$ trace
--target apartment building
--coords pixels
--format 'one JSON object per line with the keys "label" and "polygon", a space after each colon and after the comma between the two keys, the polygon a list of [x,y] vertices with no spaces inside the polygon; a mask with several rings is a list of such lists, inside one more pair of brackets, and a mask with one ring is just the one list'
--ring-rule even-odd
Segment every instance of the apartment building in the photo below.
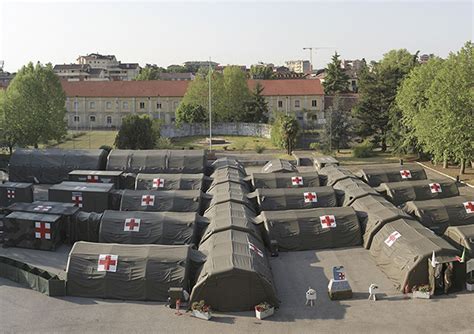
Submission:
{"label": "apartment building", "polygon": [[[70,128],[88,129],[93,128],[117,128],[121,126],[123,117],[132,114],[146,114],[155,119],[161,119],[166,125],[175,122],[175,112],[186,92],[190,81],[176,81],[154,80],[152,81],[113,81],[97,82],[87,81],[75,82],[63,81],[62,85],[67,97],[66,105],[67,115],[67,123]],[[296,80],[249,80],[248,85],[251,90],[259,83],[264,87],[263,93],[271,112],[282,112],[295,115],[300,123],[313,123],[320,124],[324,123],[324,92],[319,80],[294,79]]]}
{"label": "apartment building", "polygon": [[306,74],[311,73],[311,66],[310,61],[306,60],[291,60],[285,62],[287,68],[291,71],[297,73],[301,73]]}

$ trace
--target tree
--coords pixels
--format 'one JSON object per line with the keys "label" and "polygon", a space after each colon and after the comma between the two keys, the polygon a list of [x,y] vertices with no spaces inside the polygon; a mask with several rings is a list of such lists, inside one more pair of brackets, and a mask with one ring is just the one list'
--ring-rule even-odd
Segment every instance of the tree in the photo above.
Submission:
{"label": "tree", "polygon": [[151,118],[147,115],[140,116],[138,115],[130,115],[123,118],[122,125],[115,139],[115,146],[119,149],[153,149],[159,136],[158,132],[154,126]]}
{"label": "tree", "polygon": [[[374,143],[381,145],[382,151],[386,151],[387,145],[390,138],[392,143],[396,144],[401,136],[394,131],[390,131],[390,127],[397,128],[400,117],[394,102],[398,88],[403,79],[417,63],[417,54],[413,55],[409,53],[405,48],[400,50],[392,50],[385,55],[381,62],[373,64],[371,70],[365,68],[361,73],[359,84],[360,99],[353,111],[358,127],[357,131],[360,136],[365,137],[372,137]],[[397,126],[393,125],[397,122]]]}
{"label": "tree", "polygon": [[247,79],[245,74],[239,66],[227,66],[223,72],[224,94],[224,113],[221,117],[228,122],[238,121],[243,111],[245,103],[250,100],[250,91],[247,83]]}
{"label": "tree", "polygon": [[213,120],[219,122],[231,122],[239,120],[244,110],[245,103],[250,100],[250,93],[244,73],[239,67],[234,66],[230,66],[225,68],[223,73],[212,71],[210,73],[205,68],[201,68],[195,78],[190,84],[181,102],[183,104],[194,104],[199,105],[205,108],[208,115],[209,97],[209,74],[211,77],[212,111]]}
{"label": "tree", "polygon": [[336,95],[333,100],[332,105],[329,109],[329,117],[326,121],[324,128],[323,145],[324,149],[328,151],[337,150],[348,147],[350,141],[352,128],[352,123],[350,117],[350,110],[347,110],[341,100],[340,96]]}
{"label": "tree", "polygon": [[273,68],[269,66],[263,65],[252,65],[250,69],[250,78],[255,79],[265,80],[272,79],[273,75]]}
{"label": "tree", "polygon": [[166,69],[159,67],[155,65],[150,65],[152,66],[147,66],[141,69],[139,75],[134,79],[138,81],[143,80],[159,80],[160,78],[160,74],[162,73],[166,73]]}
{"label": "tree", "polygon": [[473,129],[474,109],[474,49],[471,42],[467,42],[458,53],[450,55],[446,61],[432,59],[426,64],[424,69],[419,69],[411,74],[403,85],[397,97],[398,104],[402,112],[404,121],[412,126],[414,135],[420,143],[425,151],[431,153],[435,161],[447,160],[451,158],[460,163],[460,174],[464,173],[466,161],[471,161],[474,156],[474,133]]}
{"label": "tree", "polygon": [[254,90],[251,95],[250,100],[244,105],[243,112],[239,114],[239,121],[243,122],[262,123],[266,123],[268,120],[268,115],[269,111],[268,108],[268,104],[263,95],[262,95],[264,88],[258,81]]}
{"label": "tree", "polygon": [[326,75],[323,83],[324,91],[326,95],[333,95],[337,93],[343,93],[348,91],[349,83],[348,84],[349,77],[341,66],[341,59],[340,61],[339,56],[336,51],[332,58],[332,62],[328,64],[326,71]]}
{"label": "tree", "polygon": [[54,72],[50,63],[44,66],[39,63],[35,65],[29,63],[20,70],[10,84],[3,98],[2,106],[4,118],[4,127],[6,130],[6,142],[10,148],[15,144],[26,146],[30,145],[37,148],[39,143],[44,143],[50,140],[58,140],[66,134],[67,129],[65,120],[66,112],[65,105],[66,97],[61,85],[59,79]]}
{"label": "tree", "polygon": [[208,115],[205,108],[203,106],[196,104],[185,104],[181,103],[176,112],[176,124],[187,123],[191,124],[194,123],[205,123],[208,119]]}
{"label": "tree", "polygon": [[170,73],[183,73],[190,72],[195,73],[195,71],[193,71],[188,68],[184,66],[178,65],[169,65],[167,68],[167,72]]}
{"label": "tree", "polygon": [[272,127],[271,133],[271,137],[272,143],[276,146],[286,150],[287,154],[291,154],[296,144],[296,142],[299,132],[299,127],[298,123],[294,117],[280,113],[276,117]]}

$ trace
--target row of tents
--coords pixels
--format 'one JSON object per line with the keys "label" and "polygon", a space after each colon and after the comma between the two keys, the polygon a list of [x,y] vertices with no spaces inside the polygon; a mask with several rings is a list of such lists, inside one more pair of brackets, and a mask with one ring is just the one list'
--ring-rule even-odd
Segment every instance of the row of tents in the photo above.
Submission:
{"label": "row of tents", "polygon": [[[459,196],[442,199],[429,199],[420,201],[416,199],[426,199],[426,192],[415,191],[414,201],[409,201],[401,208],[395,206],[392,202],[399,203],[396,196],[392,197],[381,190],[381,186],[396,183],[398,188],[426,188],[425,184],[433,182],[426,179],[426,175],[420,167],[412,165],[378,168],[364,168],[356,174],[340,166],[331,166],[320,169],[319,173],[325,177],[327,182],[340,192],[340,205],[354,208],[361,223],[363,246],[368,249],[378,265],[399,287],[401,291],[408,292],[417,286],[429,283],[428,259],[433,260],[433,253],[437,264],[452,263],[455,269],[458,288],[465,277],[465,267],[458,259],[464,246],[469,250],[473,248],[466,245],[466,240],[472,239],[473,235],[442,237],[435,234],[429,228],[437,226],[458,231],[465,225],[470,227],[474,218],[466,209],[464,204],[469,202],[465,197]],[[421,179],[414,181],[405,181],[404,174],[408,171],[412,177]],[[452,194],[458,195],[457,188]]]}

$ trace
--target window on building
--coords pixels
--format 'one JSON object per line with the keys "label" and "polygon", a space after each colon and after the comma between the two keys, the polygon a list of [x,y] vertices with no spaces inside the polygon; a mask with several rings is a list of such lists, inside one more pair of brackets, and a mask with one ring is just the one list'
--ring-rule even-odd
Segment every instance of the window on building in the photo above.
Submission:
{"label": "window on building", "polygon": [[139,107],[141,109],[145,109],[145,102],[140,102]]}
{"label": "window on building", "polygon": [[76,111],[79,107],[79,102],[74,102],[74,108]]}
{"label": "window on building", "polygon": [[283,101],[278,101],[278,108],[283,108]]}
{"label": "window on building", "polygon": [[96,102],[92,101],[90,102],[89,103],[89,108],[91,109],[95,109],[95,103]]}
{"label": "window on building", "polygon": [[158,110],[159,109],[162,109],[162,104],[158,102],[156,106]]}
{"label": "window on building", "polygon": [[312,107],[317,107],[317,100],[312,100]]}
{"label": "window on building", "polygon": [[128,109],[128,102],[123,102],[122,106],[123,108],[124,109]]}
{"label": "window on building", "polygon": [[80,121],[80,117],[78,116],[74,116],[74,122],[79,122]]}
{"label": "window on building", "polygon": [[107,116],[106,121],[107,124],[110,125],[112,124],[112,116]]}
{"label": "window on building", "polygon": [[299,108],[300,106],[300,100],[295,100],[295,108]]}
{"label": "window on building", "polygon": [[106,107],[107,109],[111,109],[111,105],[112,106],[111,102],[106,102]]}
{"label": "window on building", "polygon": [[174,109],[177,109],[179,104],[176,100],[174,103]]}
{"label": "window on building", "polygon": [[95,122],[96,120],[96,116],[92,115],[90,117],[90,122]]}

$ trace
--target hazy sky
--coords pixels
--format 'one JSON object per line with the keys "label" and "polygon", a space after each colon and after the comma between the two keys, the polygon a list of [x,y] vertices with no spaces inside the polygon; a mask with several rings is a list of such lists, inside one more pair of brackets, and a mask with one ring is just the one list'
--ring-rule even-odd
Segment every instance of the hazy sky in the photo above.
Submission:
{"label": "hazy sky", "polygon": [[[260,61],[282,64],[288,59],[309,59],[309,51],[303,51],[302,47],[311,46],[335,47],[344,59],[364,57],[368,60],[380,59],[384,53],[393,48],[407,48],[410,52],[433,53],[444,57],[451,51],[457,50],[468,40],[473,40],[473,18],[474,14],[472,1],[456,2],[425,1],[416,3],[397,1],[384,2],[378,1],[286,2],[227,2],[119,2],[115,1],[99,2],[13,2],[8,0],[0,3],[0,60],[5,60],[5,70],[14,71],[29,61],[51,62],[55,64],[75,62],[78,55],[94,52],[114,54],[123,62],[155,63],[162,66],[181,63],[187,60],[206,60],[211,56],[213,60],[222,64],[251,64]],[[315,67],[324,67],[334,50],[325,49],[317,52],[313,60]]]}

